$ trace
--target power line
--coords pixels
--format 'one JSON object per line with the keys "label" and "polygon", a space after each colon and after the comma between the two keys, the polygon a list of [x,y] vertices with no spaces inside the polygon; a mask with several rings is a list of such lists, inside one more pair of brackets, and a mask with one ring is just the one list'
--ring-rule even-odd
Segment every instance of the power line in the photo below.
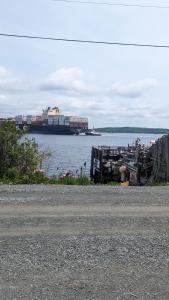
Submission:
{"label": "power line", "polygon": [[99,5],[112,6],[129,7],[144,8],[148,8],[152,9],[150,8],[161,9],[169,9],[169,6],[152,5],[133,4],[121,3],[104,2],[90,1],[73,0],[53,0],[51,1],[58,2],[71,3],[76,4],[80,4],[95,5]]}
{"label": "power line", "polygon": [[169,45],[161,44],[151,44],[133,43],[117,42],[105,41],[87,40],[75,39],[61,38],[42,36],[32,36],[28,35],[12,34],[0,33],[0,37],[16,38],[27,39],[47,40],[51,41],[55,41],[68,42],[75,43],[94,44],[110,45],[125,46],[141,47],[154,48],[164,48],[169,49]]}

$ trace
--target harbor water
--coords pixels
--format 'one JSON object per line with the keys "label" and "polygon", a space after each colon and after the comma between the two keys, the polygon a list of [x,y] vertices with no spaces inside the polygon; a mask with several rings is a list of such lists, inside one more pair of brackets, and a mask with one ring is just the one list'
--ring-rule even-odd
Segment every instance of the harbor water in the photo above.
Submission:
{"label": "harbor water", "polygon": [[100,136],[81,136],[53,135],[33,134],[29,134],[29,138],[35,138],[38,143],[40,148],[51,152],[51,156],[44,162],[43,168],[48,176],[57,175],[57,176],[67,171],[72,171],[77,174],[81,174],[80,173],[81,166],[83,169],[83,173],[87,175],[89,174],[90,166],[90,160],[91,150],[92,146],[126,146],[133,143],[139,137],[141,140],[141,142],[147,145],[150,144],[150,140],[156,140],[163,135],[141,134],[121,134],[115,133],[117,134],[103,134]]}

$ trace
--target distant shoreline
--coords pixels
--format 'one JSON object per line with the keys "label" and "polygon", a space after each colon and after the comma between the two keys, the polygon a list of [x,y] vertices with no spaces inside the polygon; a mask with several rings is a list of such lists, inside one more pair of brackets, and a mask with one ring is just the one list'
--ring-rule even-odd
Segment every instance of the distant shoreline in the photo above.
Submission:
{"label": "distant shoreline", "polygon": [[98,128],[94,129],[98,132],[105,133],[127,133],[150,134],[169,134],[169,129],[159,128],[151,128],[133,127],[101,127],[103,128]]}

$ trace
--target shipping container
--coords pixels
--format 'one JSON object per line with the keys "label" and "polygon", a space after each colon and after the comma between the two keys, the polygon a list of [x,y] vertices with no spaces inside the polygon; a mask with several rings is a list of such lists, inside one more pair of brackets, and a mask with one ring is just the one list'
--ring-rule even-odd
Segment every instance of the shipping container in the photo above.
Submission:
{"label": "shipping container", "polygon": [[71,128],[84,129],[88,129],[88,119],[83,117],[73,116],[69,116],[69,125]]}
{"label": "shipping container", "polygon": [[27,115],[26,118],[26,122],[29,126],[32,122],[32,115]]}
{"label": "shipping container", "polygon": [[48,115],[48,124],[51,125],[64,125],[65,118],[64,115]]}
{"label": "shipping container", "polygon": [[72,128],[83,129],[88,129],[88,123],[78,122],[70,122],[69,126]]}
{"label": "shipping container", "polygon": [[19,115],[15,117],[15,121],[17,125],[22,125],[23,123],[23,116],[21,115]]}
{"label": "shipping container", "polygon": [[73,116],[69,116],[70,123],[71,122],[79,122],[80,123],[81,122],[88,123],[88,119],[83,117]]}
{"label": "shipping container", "polygon": [[39,125],[43,126],[44,122],[42,120],[40,121],[36,120],[38,121],[32,121],[31,124],[34,125],[38,125],[39,127]]}

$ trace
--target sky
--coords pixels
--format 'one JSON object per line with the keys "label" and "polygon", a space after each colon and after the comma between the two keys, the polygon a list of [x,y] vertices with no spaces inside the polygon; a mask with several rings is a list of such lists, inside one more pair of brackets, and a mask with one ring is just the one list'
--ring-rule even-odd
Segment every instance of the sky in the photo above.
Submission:
{"label": "sky", "polygon": [[[0,117],[33,114],[40,114],[43,109],[49,106],[58,106],[65,115],[75,115],[88,117],[90,127],[125,126],[160,127],[169,128],[169,49],[159,49],[68,43],[37,40],[16,39],[5,37],[0,37]],[[128,7],[93,5],[57,2],[52,0],[1,0],[0,19],[0,33],[49,36],[58,38],[79,39],[132,43],[169,44],[169,9],[160,9]],[[109,2],[116,3],[155,5],[169,5],[169,1],[145,0],[123,0],[119,1],[109,0]]]}

